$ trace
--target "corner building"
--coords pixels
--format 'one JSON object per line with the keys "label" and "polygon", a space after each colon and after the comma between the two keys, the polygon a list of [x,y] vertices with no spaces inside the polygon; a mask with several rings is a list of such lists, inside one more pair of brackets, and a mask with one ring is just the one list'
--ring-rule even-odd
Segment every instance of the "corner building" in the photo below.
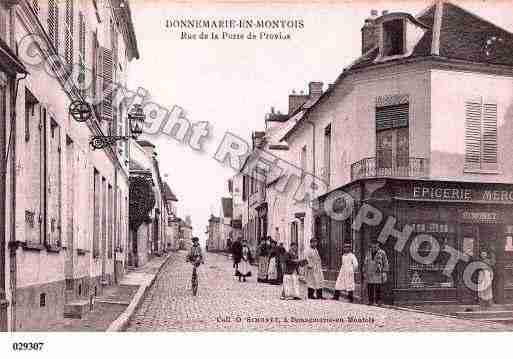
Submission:
{"label": "corner building", "polygon": [[[405,13],[384,13],[379,17],[375,11],[362,27],[362,55],[343,71],[334,83],[284,137],[289,143],[300,142],[292,137],[311,136],[313,122],[317,148],[313,159],[314,173],[322,173],[326,186],[317,198],[319,205],[305,213],[311,218],[314,233],[320,240],[320,250],[326,278],[334,281],[340,267],[343,244],[349,243],[362,264],[371,241],[379,238],[388,217],[392,216],[397,220],[393,229],[401,231],[407,223],[413,230],[403,251],[393,249],[396,241],[391,235],[382,246],[389,258],[390,270],[385,296],[388,303],[475,303],[478,295],[463,284],[464,265],[458,265],[450,277],[442,273],[449,256],[442,250],[432,265],[423,265],[414,260],[409,250],[415,236],[423,233],[432,235],[440,247],[449,246],[467,255],[470,261],[476,260],[483,248],[496,256],[494,298],[497,303],[513,302],[513,212],[511,192],[513,188],[513,163],[511,138],[513,91],[513,34],[449,2],[437,1],[416,16]],[[344,201],[327,202],[338,190],[352,195],[355,211],[344,221],[329,217],[324,209],[327,204],[343,210]],[[357,231],[352,225],[359,210],[366,205],[371,205],[382,213],[383,219],[377,224],[365,224]],[[360,271],[357,275],[357,296],[364,300],[366,296],[363,277]],[[429,255],[432,249],[429,244],[416,249],[420,255]]]}

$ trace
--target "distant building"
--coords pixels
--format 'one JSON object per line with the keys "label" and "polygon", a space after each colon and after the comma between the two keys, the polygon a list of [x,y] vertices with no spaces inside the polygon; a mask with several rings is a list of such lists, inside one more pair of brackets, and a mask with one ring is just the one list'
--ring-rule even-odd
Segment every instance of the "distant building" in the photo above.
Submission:
{"label": "distant building", "polygon": [[208,234],[206,245],[209,252],[218,252],[223,250],[221,243],[222,242],[221,237],[221,218],[213,215],[211,215],[208,221],[208,226],[207,230]]}

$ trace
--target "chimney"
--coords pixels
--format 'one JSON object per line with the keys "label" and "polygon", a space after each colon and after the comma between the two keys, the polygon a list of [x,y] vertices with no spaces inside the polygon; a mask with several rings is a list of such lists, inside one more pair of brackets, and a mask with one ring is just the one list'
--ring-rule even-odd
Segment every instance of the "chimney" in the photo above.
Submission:
{"label": "chimney", "polygon": [[378,44],[378,28],[375,22],[378,14],[377,10],[371,10],[371,15],[369,18],[365,19],[365,23],[361,30],[362,36],[362,55],[367,52]]}
{"label": "chimney", "polygon": [[253,144],[253,149],[258,148],[262,148],[265,142],[265,132],[261,131],[255,131],[252,136]]}
{"label": "chimney", "polygon": [[312,98],[317,98],[321,96],[322,95],[323,87],[323,83],[321,82],[317,82],[313,81],[309,83],[309,97]]}
{"label": "chimney", "polygon": [[308,100],[308,96],[303,94],[296,94],[294,90],[289,96],[289,105],[288,114],[290,115],[300,107]]}

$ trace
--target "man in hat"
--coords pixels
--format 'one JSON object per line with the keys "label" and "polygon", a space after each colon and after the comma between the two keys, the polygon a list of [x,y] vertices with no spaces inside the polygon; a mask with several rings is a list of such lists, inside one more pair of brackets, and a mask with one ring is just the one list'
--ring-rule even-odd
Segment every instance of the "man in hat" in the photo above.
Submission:
{"label": "man in hat", "polygon": [[[324,299],[322,291],[323,289],[324,279],[322,269],[322,264],[320,256],[317,249],[317,239],[313,237],[310,241],[310,247],[305,251],[306,269],[306,279],[308,290],[308,299]],[[314,298],[314,292],[317,295]]]}
{"label": "man in hat", "polygon": [[193,237],[192,240],[193,244],[187,256],[187,261],[191,263],[196,266],[198,266],[203,263],[204,263],[204,259],[203,255],[202,250],[199,244],[199,238],[197,237]]}
{"label": "man in hat", "polygon": [[389,265],[387,256],[384,250],[381,249],[377,240],[373,240],[365,258],[364,265],[364,273],[367,284],[367,290],[369,302],[369,305],[373,305],[377,304],[378,306],[382,304],[382,289],[387,280],[387,273],[389,270]]}
{"label": "man in hat", "polygon": [[242,239],[240,238],[236,238],[236,240],[232,243],[231,248],[233,264],[233,268],[235,268],[235,272],[237,272],[239,263],[240,263],[242,255]]}

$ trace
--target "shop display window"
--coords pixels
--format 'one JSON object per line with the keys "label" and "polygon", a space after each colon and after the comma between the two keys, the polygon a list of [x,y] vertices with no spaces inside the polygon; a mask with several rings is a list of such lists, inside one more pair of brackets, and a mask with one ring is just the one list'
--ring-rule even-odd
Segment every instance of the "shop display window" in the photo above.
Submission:
{"label": "shop display window", "polygon": [[[399,288],[410,288],[414,289],[431,288],[451,288],[455,287],[455,273],[448,277],[444,272],[445,266],[449,259],[450,255],[442,249],[446,246],[450,246],[457,249],[457,244],[455,226],[449,223],[431,222],[424,223],[410,223],[414,231],[412,237],[421,234],[430,234],[438,243],[440,251],[433,263],[426,264],[419,262],[412,257],[410,251],[412,241],[409,247],[398,256],[398,269],[397,284]],[[429,242],[422,242],[416,251],[420,257],[428,257],[433,249]]]}

